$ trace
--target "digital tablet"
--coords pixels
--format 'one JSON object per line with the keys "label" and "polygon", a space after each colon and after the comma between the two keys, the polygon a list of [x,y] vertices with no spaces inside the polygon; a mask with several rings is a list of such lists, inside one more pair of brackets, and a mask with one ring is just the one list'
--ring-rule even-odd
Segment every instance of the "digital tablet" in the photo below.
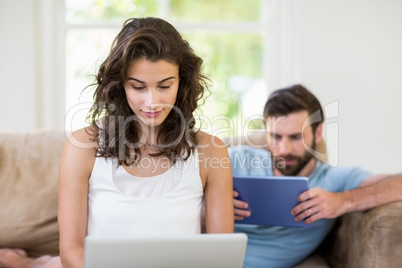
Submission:
{"label": "digital tablet", "polygon": [[298,204],[297,198],[300,194],[309,189],[308,178],[306,177],[280,176],[233,176],[233,187],[239,194],[238,199],[247,202],[251,213],[251,217],[246,217],[242,220],[236,220],[235,224],[250,224],[276,226],[301,227],[312,227],[314,224],[305,224],[304,221],[295,222],[295,217],[291,214],[291,210]]}

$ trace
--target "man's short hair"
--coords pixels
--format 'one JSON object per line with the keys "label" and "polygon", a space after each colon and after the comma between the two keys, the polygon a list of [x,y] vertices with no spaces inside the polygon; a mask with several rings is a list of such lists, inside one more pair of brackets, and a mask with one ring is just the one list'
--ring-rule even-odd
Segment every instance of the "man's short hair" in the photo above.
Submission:
{"label": "man's short hair", "polygon": [[272,116],[286,116],[292,113],[303,111],[307,111],[310,116],[317,112],[318,119],[315,117],[311,125],[314,133],[319,124],[324,122],[324,118],[323,111],[320,103],[316,97],[308,90],[300,84],[296,84],[285,88],[279,89],[273,92],[269,97],[264,107],[263,115],[265,119]]}

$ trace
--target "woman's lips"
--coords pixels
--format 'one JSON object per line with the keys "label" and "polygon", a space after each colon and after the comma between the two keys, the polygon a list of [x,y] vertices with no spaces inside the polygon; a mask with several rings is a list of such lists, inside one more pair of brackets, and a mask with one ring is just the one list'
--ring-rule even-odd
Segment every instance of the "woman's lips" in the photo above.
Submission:
{"label": "woman's lips", "polygon": [[159,116],[161,114],[162,110],[158,111],[143,111],[143,112],[146,117],[153,118]]}

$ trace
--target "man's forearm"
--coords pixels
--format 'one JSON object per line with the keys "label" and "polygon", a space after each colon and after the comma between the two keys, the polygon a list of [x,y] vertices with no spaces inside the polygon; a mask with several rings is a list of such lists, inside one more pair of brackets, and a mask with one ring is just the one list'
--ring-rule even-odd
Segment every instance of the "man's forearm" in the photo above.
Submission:
{"label": "man's forearm", "polygon": [[344,201],[344,211],[346,212],[360,211],[372,208],[381,205],[393,202],[402,200],[402,174],[398,174],[396,175],[388,176],[381,180],[375,183],[352,190],[338,193]]}

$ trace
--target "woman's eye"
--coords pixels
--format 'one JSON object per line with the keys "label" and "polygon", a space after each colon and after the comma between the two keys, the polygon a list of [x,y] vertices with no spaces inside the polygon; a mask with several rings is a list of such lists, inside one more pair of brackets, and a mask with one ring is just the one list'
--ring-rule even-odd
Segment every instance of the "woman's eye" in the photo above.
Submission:
{"label": "woman's eye", "polygon": [[169,86],[158,86],[162,89],[169,89],[171,87]]}
{"label": "woman's eye", "polygon": [[141,90],[145,88],[146,87],[140,86],[133,86],[133,89],[137,90]]}

